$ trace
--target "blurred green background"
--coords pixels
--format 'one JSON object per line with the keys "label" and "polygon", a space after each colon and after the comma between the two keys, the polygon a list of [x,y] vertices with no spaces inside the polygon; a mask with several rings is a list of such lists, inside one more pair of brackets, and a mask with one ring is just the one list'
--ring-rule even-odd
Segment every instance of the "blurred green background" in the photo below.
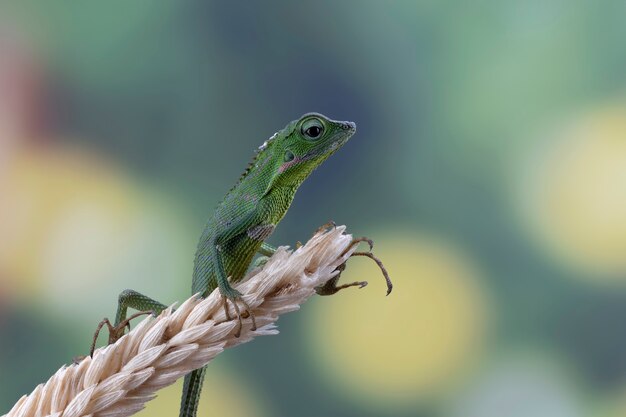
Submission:
{"label": "blurred green background", "polygon": [[[278,245],[305,241],[318,226],[332,219],[355,234],[371,236],[396,285],[388,298],[376,266],[363,259],[351,260],[344,280],[370,280],[368,288],[315,299],[279,321],[280,334],[223,353],[210,365],[200,415],[249,416],[370,416],[531,417],[626,416],[626,5],[625,1],[493,0],[474,2],[398,1],[237,2],[217,1],[117,1],[0,2],[0,412],[8,411],[13,403],[74,356],[87,353],[93,329],[102,317],[114,315],[117,296],[123,288],[133,288],[169,304],[189,296],[194,248],[206,218],[237,178],[260,144],[289,121],[310,110],[358,123],[358,134],[303,185],[291,209],[269,242]],[[163,391],[141,416],[176,416],[180,385]]]}

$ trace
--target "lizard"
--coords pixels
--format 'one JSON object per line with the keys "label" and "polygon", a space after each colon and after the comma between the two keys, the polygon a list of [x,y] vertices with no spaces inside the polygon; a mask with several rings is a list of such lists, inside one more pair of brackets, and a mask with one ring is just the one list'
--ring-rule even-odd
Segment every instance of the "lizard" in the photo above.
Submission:
{"label": "lizard", "polygon": [[[253,159],[239,179],[222,200],[208,221],[200,238],[195,256],[192,283],[192,293],[205,297],[218,288],[222,298],[227,319],[231,320],[228,303],[232,304],[238,320],[235,336],[239,338],[242,328],[242,318],[251,318],[251,330],[256,330],[255,316],[239,291],[230,285],[242,280],[257,253],[261,255],[253,265],[260,266],[277,250],[265,242],[287,211],[299,187],[314,170],[348,141],[356,131],[355,123],[347,121],[336,121],[318,113],[308,113],[292,121],[265,141],[258,149]],[[114,326],[106,318],[99,324],[91,351],[92,355],[99,330],[106,324],[109,330],[109,343],[113,343],[123,335],[131,320],[141,314],[158,314],[166,308],[164,304],[133,290],[128,289],[121,292],[118,299],[118,306]],[[206,365],[185,376],[179,417],[195,417],[206,369]],[[364,281],[338,285],[338,274],[315,291],[321,295],[331,295],[342,289],[354,286],[361,288],[368,284]],[[370,252],[354,252],[353,256],[367,256],[377,262],[385,277],[389,293],[392,287],[388,274],[378,259],[371,254],[372,242],[366,238],[353,239],[353,245],[366,240],[370,246]],[[127,318],[128,307],[141,312]],[[345,264],[338,268],[340,274],[344,270]]]}

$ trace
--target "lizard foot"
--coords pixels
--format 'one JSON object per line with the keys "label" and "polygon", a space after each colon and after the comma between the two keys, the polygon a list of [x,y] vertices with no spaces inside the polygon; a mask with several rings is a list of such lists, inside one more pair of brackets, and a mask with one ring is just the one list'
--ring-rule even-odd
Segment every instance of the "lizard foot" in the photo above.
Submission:
{"label": "lizard foot", "polygon": [[154,314],[154,312],[150,310],[136,313],[121,322],[116,326],[112,325],[108,318],[104,318],[98,325],[95,332],[90,350],[89,356],[93,357],[98,336],[102,328],[106,325],[109,331],[108,345],[114,343],[120,338],[124,335],[126,327],[130,331],[130,321],[140,316],[150,314]]}
{"label": "lizard foot", "polygon": [[[319,286],[315,288],[316,294],[324,296],[332,295],[343,289],[351,287],[356,286],[360,289],[368,285],[368,281],[358,281],[347,284],[337,285],[339,278],[339,274],[328,281],[323,285]],[[344,263],[342,270],[345,269]]]}
{"label": "lizard foot", "polygon": [[[386,281],[387,287],[387,296],[391,293],[393,286],[387,271],[382,262],[371,252],[373,248],[374,244],[372,240],[366,237],[361,237],[357,238],[354,238],[348,247],[344,251],[342,255],[351,250],[362,242],[366,242],[369,247],[369,251],[365,252],[353,252],[350,256],[363,256],[372,259],[379,267]],[[365,287],[368,284],[367,281],[359,281],[348,284],[338,285],[337,283],[341,274],[346,269],[346,264],[345,262],[336,269],[341,272],[337,275],[323,285],[316,288],[316,293],[320,295],[332,295],[343,289],[354,286],[361,288]]]}
{"label": "lizard foot", "polygon": [[[235,337],[240,337],[243,325],[242,318],[246,318],[250,317],[252,321],[252,325],[251,330],[254,331],[257,329],[255,316],[252,312],[252,310],[248,304],[243,298],[242,294],[236,290],[232,289],[233,290],[226,295],[222,294],[223,305],[226,317],[229,322],[231,319],[228,306],[228,300],[232,303],[237,316],[238,324],[236,332]],[[237,303],[237,301],[241,302],[245,308],[242,313]]]}
{"label": "lizard foot", "polygon": [[261,268],[269,261],[270,257],[268,256],[260,256],[253,262],[251,270],[252,269]]}

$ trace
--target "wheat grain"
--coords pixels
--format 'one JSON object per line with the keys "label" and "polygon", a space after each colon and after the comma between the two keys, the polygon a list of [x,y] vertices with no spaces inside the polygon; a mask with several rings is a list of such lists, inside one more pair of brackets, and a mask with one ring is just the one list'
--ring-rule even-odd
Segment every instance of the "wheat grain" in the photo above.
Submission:
{"label": "wheat grain", "polygon": [[329,231],[318,231],[306,244],[292,253],[284,247],[279,248],[262,269],[251,272],[246,280],[237,286],[255,315],[258,329],[252,332],[250,320],[245,320],[240,338],[235,337],[237,322],[226,318],[218,290],[205,299],[193,295],[175,310],[171,306],[155,318],[145,318],[129,333],[113,344],[96,350],[92,358],[88,357],[77,364],[62,367],[47,382],[36,387],[31,394],[23,396],[4,417],[34,417],[47,416],[70,417],[88,416],[99,417],[119,417],[131,415],[141,410],[146,402],[155,397],[157,391],[193,370],[205,365],[223,350],[249,341],[257,336],[278,334],[274,324],[279,315],[295,310],[314,293],[315,287],[323,284],[337,274],[336,268],[347,260],[355,249],[350,235],[344,234],[345,226],[339,226]]}

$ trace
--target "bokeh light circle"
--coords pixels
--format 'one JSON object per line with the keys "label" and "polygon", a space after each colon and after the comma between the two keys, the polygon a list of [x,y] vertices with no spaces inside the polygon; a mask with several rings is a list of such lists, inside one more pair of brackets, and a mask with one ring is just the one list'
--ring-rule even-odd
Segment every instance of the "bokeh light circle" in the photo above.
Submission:
{"label": "bokeh light circle", "polygon": [[555,357],[547,357],[544,353],[520,352],[515,354],[509,354],[495,360],[482,372],[476,376],[449,406],[449,410],[444,414],[450,417],[581,417],[587,415],[580,390],[574,382],[578,378],[572,377],[575,373]]}
{"label": "bokeh light circle", "polygon": [[605,399],[605,401],[600,402],[597,410],[593,415],[593,417],[622,417],[626,416],[626,387],[620,386],[619,388],[609,394]]}
{"label": "bokeh light circle", "polygon": [[522,185],[521,205],[535,235],[553,253],[567,264],[583,271],[584,275],[605,281],[626,279],[626,185],[626,105],[615,105],[586,114],[559,130],[541,143],[526,160]]}
{"label": "bokeh light circle", "polygon": [[366,401],[385,407],[406,405],[440,394],[468,370],[479,355],[487,326],[486,298],[477,280],[474,267],[458,250],[438,239],[426,236],[391,236],[376,239],[375,253],[385,262],[394,283],[394,290],[387,298],[382,277],[376,265],[364,258],[352,258],[340,281],[368,280],[370,285],[363,289],[349,289],[330,297],[316,299],[305,330],[308,336],[307,347],[314,357],[315,368],[344,392],[351,393],[359,402]]}
{"label": "bokeh light circle", "polygon": [[170,277],[191,273],[190,253],[194,252],[194,241],[189,239],[189,225],[184,220],[187,213],[178,204],[174,204],[161,192],[156,192],[120,167],[92,153],[68,148],[44,151],[31,150],[16,157],[5,176],[0,179],[0,189],[7,198],[0,201],[0,271],[6,286],[15,296],[40,299],[56,312],[73,317],[76,311],[103,311],[114,308],[117,294],[129,285],[150,290],[154,281],[160,285],[150,294],[158,298],[157,291],[169,296],[175,293],[180,283]]}

